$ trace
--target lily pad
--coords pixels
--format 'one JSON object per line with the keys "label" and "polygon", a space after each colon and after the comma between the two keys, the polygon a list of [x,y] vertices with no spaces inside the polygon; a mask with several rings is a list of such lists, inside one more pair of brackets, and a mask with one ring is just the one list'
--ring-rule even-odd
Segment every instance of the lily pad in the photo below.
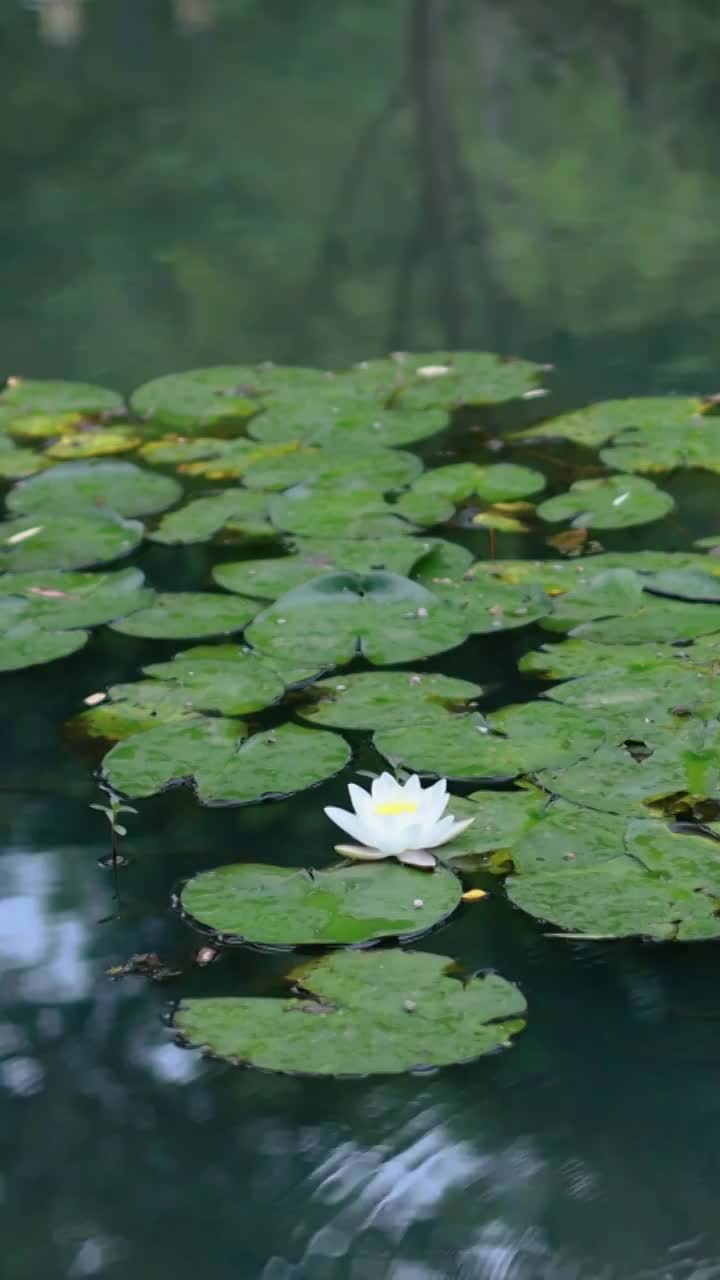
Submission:
{"label": "lily pad", "polygon": [[276,532],[266,517],[268,500],[266,495],[251,492],[238,488],[195,499],[179,509],[166,514],[155,529],[147,535],[151,541],[169,545],[205,542],[222,532],[228,535],[249,538],[276,536]]}
{"label": "lily pad", "polygon": [[300,448],[273,458],[257,461],[249,465],[244,475],[244,483],[248,488],[269,491],[285,490],[296,484],[309,484],[316,488],[362,489],[373,488],[380,483],[385,491],[398,489],[414,480],[422,471],[422,462],[415,454],[378,447],[349,447],[331,443],[324,446]]}
{"label": "lily pad", "polygon": [[7,480],[16,480],[28,477],[46,469],[48,462],[44,457],[28,449],[15,448],[10,440],[3,439],[0,445],[0,479]]}
{"label": "lily pad", "polygon": [[[436,594],[443,595],[446,588],[453,589],[469,569],[473,561],[473,555],[466,547],[443,539],[434,539],[431,546],[417,562],[412,569],[405,569],[406,574],[412,572],[413,579],[425,586]],[[403,571],[397,568],[396,572]]]}
{"label": "lily pad", "polygon": [[392,505],[385,500],[381,491],[376,489],[336,492],[299,486],[294,489],[273,497],[269,505],[270,517],[276,528],[311,538],[378,539],[412,532],[412,526],[405,521]]}
{"label": "lily pad", "polygon": [[94,512],[86,508],[76,511],[51,508],[48,513],[43,509],[0,524],[0,567],[10,573],[50,569],[76,569],[112,561],[130,554],[142,540],[143,526],[137,521],[123,519],[112,512]]}
{"label": "lily pad", "polygon": [[279,404],[258,415],[250,424],[248,430],[253,439],[268,443],[295,440],[308,444],[349,447],[366,445],[402,447],[415,443],[439,432],[447,426],[447,414],[441,409],[407,411],[401,408],[385,408],[376,403],[342,401],[320,405],[315,398],[305,409]]}
{"label": "lily pad", "polygon": [[379,572],[366,575],[330,574],[312,581],[287,593],[256,617],[246,634],[247,642],[271,660],[300,653],[305,661],[327,668],[348,662],[360,652],[374,665],[412,661],[456,646],[466,638],[467,630],[462,616],[449,605],[416,583],[397,575]]}
{"label": "lily pad", "polygon": [[536,674],[551,680],[562,680],[593,675],[614,672],[633,674],[655,670],[660,661],[681,662],[687,655],[687,650],[667,649],[661,644],[613,644],[595,645],[592,641],[580,639],[569,639],[561,644],[548,644],[523,656],[518,663],[520,672]]}
{"label": "lily pad", "polygon": [[665,643],[684,641],[720,630],[720,607],[712,604],[692,603],[653,596],[645,590],[645,582],[641,576],[628,569],[612,569],[598,575],[555,601],[552,614],[542,619],[541,625],[547,630],[568,630],[571,635],[604,644]]}
{"label": "lily pad", "polygon": [[154,639],[190,639],[224,635],[242,630],[254,615],[257,607],[252,602],[218,593],[169,592],[158,594],[150,606],[112,624],[112,629],[126,635]]}
{"label": "lily pad", "polygon": [[313,703],[298,706],[298,714],[314,723],[331,727],[364,730],[392,728],[400,722],[407,726],[432,723],[460,710],[467,710],[468,703],[483,695],[483,688],[472,683],[429,672],[421,674],[404,671],[362,673],[346,675],[315,684],[311,692]]}
{"label": "lily pad", "polygon": [[184,720],[190,725],[197,720],[199,708],[190,695],[175,685],[155,680],[139,681],[111,686],[107,692],[107,699],[74,717],[70,722],[70,727],[91,738],[101,738],[110,742],[117,742],[138,734]]}
{"label": "lily pad", "polygon": [[423,527],[430,527],[437,524],[446,523],[452,519],[455,513],[455,505],[441,494],[425,493],[418,493],[411,490],[400,495],[393,505],[394,511],[410,522]]}
{"label": "lily pad", "polygon": [[130,400],[133,411],[141,417],[187,431],[195,429],[199,431],[236,424],[242,424],[261,408],[263,391],[257,369],[246,366],[222,366],[168,375],[152,380],[135,391]]}
{"label": "lily pad", "polygon": [[62,460],[70,460],[113,455],[134,450],[142,441],[142,437],[130,429],[105,427],[92,430],[87,430],[68,433],[46,450],[47,457]]}
{"label": "lily pad", "polygon": [[526,626],[542,618],[551,611],[553,604],[546,594],[538,587],[511,586],[489,579],[477,579],[465,574],[459,588],[449,597],[464,617],[468,631],[478,634],[489,634]]}
{"label": "lily pad", "polygon": [[0,594],[24,598],[26,604],[24,615],[40,627],[58,630],[96,626],[130,614],[149,605],[155,593],[146,587],[143,573],[134,567],[116,572],[76,573],[52,571],[39,571],[28,573],[9,573],[0,577]]}
{"label": "lily pad", "polygon": [[81,649],[87,643],[89,632],[80,630],[56,631],[50,630],[29,618],[21,618],[17,623],[0,632],[0,671],[5,672],[52,662],[65,657]]}
{"label": "lily pad", "polygon": [[145,674],[162,681],[169,682],[188,699],[197,710],[221,712],[231,716],[245,714],[271,705],[282,697],[286,686],[274,669],[252,652],[238,645],[228,645],[196,646],[176,655],[172,661],[152,664],[144,668]]}
{"label": "lily pad", "polygon": [[545,486],[545,478],[541,473],[515,464],[500,463],[486,466],[465,462],[435,468],[425,472],[414,481],[412,488],[415,493],[441,496],[457,505],[474,496],[491,503],[525,498],[542,490]]}
{"label": "lily pad", "polygon": [[627,854],[569,871],[565,869],[519,876],[508,881],[509,897],[524,910],[577,935],[598,938],[642,936],[661,941],[688,941],[720,937],[718,905],[720,894],[720,842],[699,834],[674,833],[657,821],[630,821],[626,835]]}
{"label": "lily pad", "polygon": [[450,409],[463,405],[478,405],[503,402],[537,392],[544,372],[543,367],[524,360],[500,356],[485,352],[436,352],[402,355],[394,362],[400,377],[393,393],[393,401],[405,407],[419,408],[440,407]]}
{"label": "lily pad", "polygon": [[623,429],[633,427],[652,430],[659,428],[687,428],[700,411],[700,401],[692,398],[667,396],[622,399],[600,402],[560,416],[513,434],[512,440],[537,439],[565,439],[595,450]]}
{"label": "lily pad", "polygon": [[18,410],[18,413],[47,414],[80,413],[84,415],[111,415],[124,414],[125,406],[121,396],[113,391],[88,384],[54,380],[41,380],[16,378],[11,380],[0,394],[0,408],[7,406]]}
{"label": "lily pad", "polygon": [[601,529],[624,528],[645,524],[664,517],[674,508],[674,501],[670,495],[660,490],[651,482],[633,475],[613,475],[603,478],[576,481],[566,493],[547,500],[538,507],[538,516],[547,521],[571,520],[573,527],[589,527]]}
{"label": "lily pad", "polygon": [[626,472],[648,473],[669,471],[679,467],[704,469],[715,473],[720,472],[720,427],[715,417],[700,417],[694,422],[685,422],[679,431],[677,426],[634,428],[624,431],[613,439],[612,444],[601,451],[601,457],[607,466]]}
{"label": "lily pad", "polygon": [[[465,801],[453,796],[451,805],[454,816],[459,819],[474,817],[473,825],[453,839],[443,850],[443,854],[449,862],[462,868],[477,862],[479,856],[515,848],[526,831],[531,831],[548,804],[548,796],[535,788],[530,787],[522,790],[504,791],[475,791]],[[487,866],[492,869],[491,860]]]}
{"label": "lily pad", "polygon": [[453,961],[442,955],[384,949],[375,951],[339,951],[294,971],[290,977],[298,994],[285,997],[230,997],[184,1000],[175,1015],[173,1024],[185,1040],[231,1062],[283,1073],[330,1076],[392,1074],[472,1060],[509,1044],[510,1038],[524,1027],[525,1001],[519,989],[495,974],[476,975],[464,981],[450,975]]}
{"label": "lily pad", "polygon": [[75,512],[88,507],[95,512],[104,510],[128,517],[142,516],[161,511],[176,502],[182,494],[182,488],[176,479],[147,471],[127,461],[106,460],[86,462],[62,463],[43,473],[19,484],[8,495],[6,505],[11,512]]}
{"label": "lily pad", "polygon": [[417,773],[437,775],[459,780],[506,780],[544,768],[557,768],[592,755],[604,738],[605,728],[572,708],[550,703],[531,703],[507,707],[487,719],[475,714],[434,720],[419,733],[417,725],[399,724],[396,728],[380,729],[372,739],[378,752],[394,765],[401,764]]}
{"label": "lily pad", "polygon": [[516,874],[524,876],[558,870],[569,872],[620,857],[625,853],[624,837],[626,818],[620,815],[582,808],[556,797],[541,809],[535,801],[534,820],[518,831],[512,843],[512,861]]}
{"label": "lily pad", "polygon": [[[4,410],[0,409],[0,424],[4,423],[3,411],[11,415],[6,425],[2,428],[12,436],[24,440],[46,441],[73,431],[87,421],[87,415],[78,412],[39,414],[23,414],[21,410]],[[22,416],[16,416],[19,412]]]}
{"label": "lily pad", "polygon": [[456,875],[440,866],[430,874],[392,864],[335,866],[328,870],[299,869],[265,864],[242,863],[225,866],[194,876],[182,889],[181,907],[197,923],[228,940],[262,947],[349,946],[366,945],[388,938],[409,942],[446,920],[460,905],[462,887]]}
{"label": "lily pad", "polygon": [[198,717],[139,733],[121,742],[110,751],[103,761],[103,775],[114,789],[132,797],[147,797],[174,784],[193,780],[198,799],[208,805],[243,804],[282,797],[318,784],[339,771],[349,762],[351,751],[343,738],[336,734],[302,728],[289,722],[273,730],[256,734],[239,744],[243,729],[241,723],[223,719]]}

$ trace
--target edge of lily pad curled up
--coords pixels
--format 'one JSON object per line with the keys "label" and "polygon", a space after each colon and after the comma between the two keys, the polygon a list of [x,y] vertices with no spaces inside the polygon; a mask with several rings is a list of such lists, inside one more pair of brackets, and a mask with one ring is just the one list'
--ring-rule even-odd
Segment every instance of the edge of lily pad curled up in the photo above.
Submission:
{"label": "edge of lily pad curled up", "polygon": [[473,818],[457,821],[450,815],[443,816],[450,798],[447,792],[447,780],[442,778],[423,790],[418,774],[411,775],[403,784],[387,771],[373,780],[370,792],[352,783],[348,786],[353,812],[333,806],[325,806],[324,813],[358,843],[335,845],[336,852],[356,860],[371,861],[394,857],[406,864],[425,869],[433,869],[438,860],[432,850],[452,840],[471,825]]}

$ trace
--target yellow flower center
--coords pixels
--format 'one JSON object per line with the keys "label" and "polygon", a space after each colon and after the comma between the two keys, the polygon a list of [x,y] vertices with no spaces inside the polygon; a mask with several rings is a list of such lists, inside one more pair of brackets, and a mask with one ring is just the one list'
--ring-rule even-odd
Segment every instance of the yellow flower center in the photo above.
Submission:
{"label": "yellow flower center", "polygon": [[406,814],[413,814],[417,812],[417,804],[409,800],[398,800],[400,801],[389,802],[381,804],[375,806],[375,813],[382,816]]}

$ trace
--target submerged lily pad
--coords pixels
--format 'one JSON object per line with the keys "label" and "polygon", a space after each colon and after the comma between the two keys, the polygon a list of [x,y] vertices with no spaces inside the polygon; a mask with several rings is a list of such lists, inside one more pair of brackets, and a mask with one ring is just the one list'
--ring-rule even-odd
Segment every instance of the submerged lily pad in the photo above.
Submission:
{"label": "submerged lily pad", "polygon": [[594,723],[573,708],[542,702],[507,707],[485,719],[479,714],[435,719],[420,732],[417,725],[400,724],[393,728],[381,728],[372,739],[378,752],[393,764],[401,764],[415,772],[462,780],[506,780],[544,768],[555,768],[592,755],[603,739],[605,731],[602,724]]}
{"label": "submerged lily pad", "polygon": [[573,527],[581,526],[601,529],[624,528],[648,523],[664,517],[674,508],[674,501],[670,495],[660,490],[651,482],[633,475],[612,475],[604,478],[580,480],[573,483],[567,493],[548,499],[538,507],[538,516],[547,521],[571,520]]}
{"label": "submerged lily pad", "polygon": [[96,626],[130,614],[150,604],[155,593],[146,587],[143,573],[139,569],[130,568],[116,572],[74,573],[48,570],[28,573],[9,573],[0,577],[0,594],[21,597],[26,601],[25,616],[42,628],[67,629]]}
{"label": "submerged lily pad", "polygon": [[688,941],[720,937],[720,842],[702,835],[673,832],[658,821],[638,820],[629,822],[625,837],[626,852],[612,858],[579,866],[514,877],[507,884],[509,896],[520,908],[575,934],[601,938],[640,936],[666,941]]}
{"label": "submerged lily pad", "polygon": [[406,726],[432,723],[460,710],[466,710],[470,701],[483,695],[481,686],[435,673],[420,674],[404,671],[349,674],[313,685],[312,691],[313,703],[298,707],[298,714],[314,723],[341,728],[371,730],[394,726],[401,722]]}
{"label": "submerged lily pad", "polygon": [[276,536],[276,532],[266,518],[268,500],[266,495],[252,492],[238,488],[195,499],[183,507],[164,516],[157,527],[148,536],[151,541],[170,545],[205,542],[222,532],[248,538]]}
{"label": "submerged lily pad", "polygon": [[328,870],[299,869],[265,864],[242,863],[220,867],[193,877],[182,890],[181,907],[195,922],[230,940],[258,946],[363,945],[389,937],[407,942],[446,920],[460,904],[462,889],[458,876],[439,866],[430,874],[392,864],[336,866]]}
{"label": "submerged lily pad", "polygon": [[0,408],[7,407],[17,409],[18,413],[47,414],[77,413],[93,415],[111,415],[124,414],[125,406],[121,396],[116,392],[89,384],[69,382],[60,380],[43,380],[16,378],[11,380],[0,394]]}
{"label": "submerged lily pad", "polygon": [[121,742],[110,751],[103,761],[103,775],[114,789],[132,797],[147,797],[171,785],[193,780],[199,801],[208,805],[241,804],[282,797],[318,784],[339,771],[350,761],[350,748],[340,735],[307,729],[290,723],[270,731],[259,733],[239,744],[243,731],[242,723],[224,719],[199,717],[139,733]]}
{"label": "submerged lily pad", "polygon": [[474,496],[491,503],[525,498],[542,490],[545,486],[545,478],[541,473],[515,464],[499,463],[486,466],[465,462],[438,467],[425,472],[414,481],[412,486],[414,493],[436,495],[449,500],[456,505]]}
{"label": "submerged lily pad", "polygon": [[231,1062],[277,1072],[322,1075],[398,1073],[470,1060],[509,1044],[510,1038],[524,1027],[525,1001],[519,989],[492,972],[462,980],[449,974],[453,963],[449,958],[429,953],[385,949],[374,951],[339,951],[294,971],[290,977],[298,994],[286,997],[231,997],[184,1000],[174,1017],[174,1026],[187,1041]]}
{"label": "submerged lily pad", "polygon": [[50,508],[48,514],[42,509],[0,524],[0,567],[9,573],[51,569],[76,569],[112,561],[130,554],[142,540],[143,526],[137,521],[124,519],[112,512],[102,513],[83,508],[77,511]]}
{"label": "submerged lily pad", "polygon": [[554,418],[514,434],[512,438],[516,440],[544,438],[569,440],[577,444],[595,449],[625,428],[635,427],[652,430],[659,428],[687,428],[700,409],[700,400],[683,397],[666,396],[622,399],[600,402]]}
{"label": "submerged lily pad", "polygon": [[136,390],[131,397],[131,407],[139,416],[187,431],[196,428],[200,431],[243,422],[261,409],[263,392],[257,368],[245,366],[221,366],[168,375],[152,380]]}
{"label": "submerged lily pad", "polygon": [[158,594],[150,606],[112,624],[112,629],[131,636],[161,639],[192,639],[228,634],[242,630],[256,612],[256,604],[236,597],[207,592],[169,592]]}
{"label": "submerged lily pad", "polygon": [[182,487],[175,479],[147,471],[127,461],[104,460],[87,462],[62,463],[43,473],[19,484],[8,495],[6,504],[11,512],[74,512],[89,508],[96,512],[104,510],[128,517],[142,516],[161,511],[176,502],[182,494]]}
{"label": "submerged lily pad", "polygon": [[257,616],[247,632],[246,639],[256,650],[270,658],[302,654],[303,660],[327,668],[348,662],[360,652],[374,665],[410,661],[454,647],[466,639],[467,629],[460,613],[418,584],[397,575],[379,572],[362,577],[351,574],[328,574],[289,592]]}

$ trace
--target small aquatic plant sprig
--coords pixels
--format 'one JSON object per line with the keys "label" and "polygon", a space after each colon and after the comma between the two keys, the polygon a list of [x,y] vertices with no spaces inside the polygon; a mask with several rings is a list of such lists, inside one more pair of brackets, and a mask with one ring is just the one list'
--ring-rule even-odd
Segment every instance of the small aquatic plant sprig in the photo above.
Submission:
{"label": "small aquatic plant sprig", "polygon": [[137,814],[137,810],[123,801],[107,784],[99,783],[100,788],[108,795],[108,804],[93,803],[89,807],[105,814],[110,827],[111,852],[110,863],[113,873],[114,897],[119,906],[119,894],[118,871],[119,866],[123,864],[124,860],[120,854],[118,846],[118,837],[123,837],[127,835],[127,828],[118,819],[120,814],[126,813]]}

